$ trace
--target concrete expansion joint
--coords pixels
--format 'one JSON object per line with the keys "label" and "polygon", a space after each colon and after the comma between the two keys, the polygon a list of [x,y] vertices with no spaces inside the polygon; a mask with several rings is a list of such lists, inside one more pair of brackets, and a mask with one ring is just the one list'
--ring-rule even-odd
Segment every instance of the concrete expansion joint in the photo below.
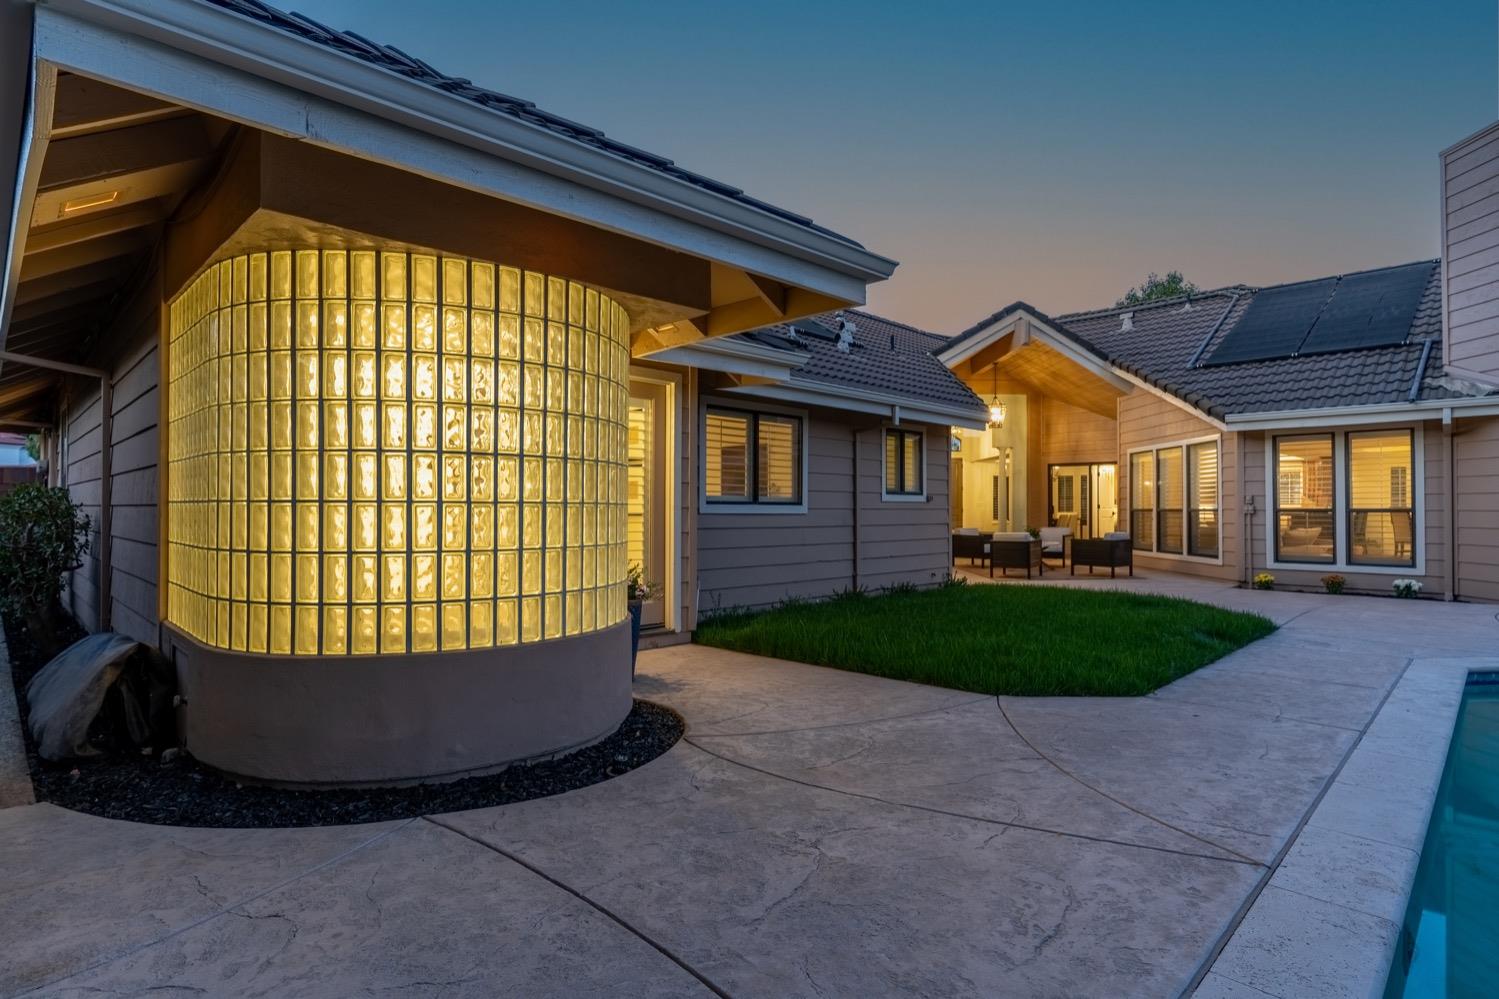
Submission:
{"label": "concrete expansion joint", "polygon": [[728,738],[788,734],[821,731],[901,720],[942,713],[964,707],[987,700],[990,695],[976,695],[974,697],[930,708],[904,713],[817,725],[776,729],[733,732],[715,732],[698,734],[696,738]]}
{"label": "concrete expansion joint", "polygon": [[1109,844],[1122,847],[1227,863],[1263,866],[1258,862],[1235,853],[1231,856],[1195,852],[1033,825],[888,799],[880,796],[826,785],[782,774],[743,762],[700,744],[689,732],[681,741],[706,754],[725,763],[774,779],[816,790],[877,803],[891,808],[915,811],[984,824],[1084,841]]}
{"label": "concrete expansion joint", "polygon": [[640,940],[687,973],[714,995],[724,999],[733,999],[730,994],[672,950],[605,905],[510,851],[498,846],[434,816],[425,816],[420,820],[459,836],[482,848],[495,853],[578,900]]}
{"label": "concrete expansion joint", "polygon": [[1406,658],[1399,672],[1386,687],[1381,698],[1354,739],[1300,817],[1294,828],[1216,940],[1180,995],[1191,996],[1206,977],[1276,873],[1328,792],[1332,787],[1361,743],[1364,737],[1416,659],[1411,656]]}
{"label": "concrete expansion joint", "polygon": [[1252,866],[1263,867],[1262,862],[1200,835],[1189,831],[1151,814],[1132,804],[1117,797],[1082,779],[1042,751],[1020,731],[1006,710],[1001,698],[996,695],[995,702],[1001,716],[1014,734],[1023,743],[1039,758],[1080,786],[1147,820],[1171,831],[1229,855],[1229,857],[1217,856],[1208,859],[1227,860],[1234,857],[1234,862],[1241,862]]}

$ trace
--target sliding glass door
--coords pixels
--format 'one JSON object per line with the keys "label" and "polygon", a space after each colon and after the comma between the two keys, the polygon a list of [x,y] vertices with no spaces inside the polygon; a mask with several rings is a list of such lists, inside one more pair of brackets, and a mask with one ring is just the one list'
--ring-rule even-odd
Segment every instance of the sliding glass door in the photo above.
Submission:
{"label": "sliding glass door", "polygon": [[1050,471],[1048,523],[1052,526],[1072,528],[1074,538],[1094,538],[1116,530],[1118,516],[1117,465],[1110,464],[1086,464],[1052,465]]}

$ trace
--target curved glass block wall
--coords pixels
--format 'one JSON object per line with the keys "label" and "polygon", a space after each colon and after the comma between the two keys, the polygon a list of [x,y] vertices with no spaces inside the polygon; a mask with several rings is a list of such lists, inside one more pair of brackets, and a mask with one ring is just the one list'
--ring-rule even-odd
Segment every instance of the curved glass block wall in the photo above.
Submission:
{"label": "curved glass block wall", "polygon": [[478,261],[399,252],[307,250],[248,253],[214,263],[170,304],[168,338],[168,622],[203,644],[231,650],[282,655],[404,654],[503,646],[598,631],[625,618],[626,454],[628,390],[628,317],[612,299],[572,281]]}

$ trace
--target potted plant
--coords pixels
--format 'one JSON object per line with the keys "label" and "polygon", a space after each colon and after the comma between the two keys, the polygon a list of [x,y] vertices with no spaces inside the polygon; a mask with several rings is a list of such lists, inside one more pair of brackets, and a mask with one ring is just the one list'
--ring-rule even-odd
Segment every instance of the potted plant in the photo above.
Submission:
{"label": "potted plant", "polygon": [[1321,581],[1324,586],[1326,592],[1330,594],[1342,594],[1346,583],[1345,577],[1339,574],[1334,573],[1321,577]]}
{"label": "potted plant", "polygon": [[1252,582],[1253,588],[1261,590],[1270,590],[1274,588],[1275,582],[1275,578],[1271,573],[1262,571],[1256,574],[1253,578]]}
{"label": "potted plant", "polygon": [[654,595],[655,584],[645,579],[642,567],[638,562],[630,565],[627,571],[627,604],[631,620],[632,677],[633,675],[640,634],[643,603]]}
{"label": "potted plant", "polygon": [[1418,580],[1406,578],[1401,578],[1393,581],[1393,590],[1396,598],[1415,599],[1423,588],[1423,584]]}
{"label": "potted plant", "polygon": [[46,651],[55,651],[57,640],[55,613],[65,574],[80,567],[89,544],[89,519],[79,511],[66,489],[50,487],[37,483],[21,484],[0,498],[0,608],[21,617]]}

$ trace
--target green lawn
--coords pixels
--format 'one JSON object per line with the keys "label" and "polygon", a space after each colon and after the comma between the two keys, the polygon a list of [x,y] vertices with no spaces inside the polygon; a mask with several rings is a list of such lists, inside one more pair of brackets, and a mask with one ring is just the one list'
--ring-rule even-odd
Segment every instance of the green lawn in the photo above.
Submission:
{"label": "green lawn", "polygon": [[724,613],[699,624],[694,640],[710,646],[976,692],[1011,695],[1141,695],[1154,690],[1272,632],[1275,626],[1266,618],[1176,598],[1038,586],[950,585],[928,590],[842,596],[825,602],[793,602],[767,611]]}

